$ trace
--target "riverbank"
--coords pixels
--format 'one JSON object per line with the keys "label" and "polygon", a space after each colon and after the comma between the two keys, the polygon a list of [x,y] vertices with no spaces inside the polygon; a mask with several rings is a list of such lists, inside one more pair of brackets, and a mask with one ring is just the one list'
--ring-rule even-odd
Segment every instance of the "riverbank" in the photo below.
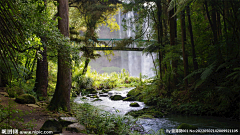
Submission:
{"label": "riverbank", "polygon": [[[158,112],[165,114],[163,115],[172,114],[190,115],[203,116],[214,116],[231,119],[238,120],[240,119],[239,114],[239,109],[231,109],[231,107],[227,107],[219,109],[221,106],[219,105],[211,104],[207,102],[201,102],[201,100],[191,98],[191,94],[194,95],[194,93],[189,94],[183,91],[179,91],[178,94],[173,95],[170,97],[171,98],[162,96],[157,93],[157,90],[147,90],[151,87],[147,86],[140,86],[135,89],[129,91],[128,96],[129,97],[135,100],[143,102],[148,106],[152,107],[154,112],[155,111],[160,111]],[[234,108],[239,108],[236,104]]]}
{"label": "riverbank", "polygon": [[[11,98],[7,96],[7,94],[2,87],[1,89],[0,87],[0,102],[1,112],[7,114],[12,114],[7,117],[1,116],[1,122],[0,129],[18,129],[18,133],[20,131],[40,131],[41,126],[42,127],[46,120],[51,119],[56,119],[61,116],[68,116],[67,114],[63,113],[54,112],[48,111],[46,110],[46,106],[44,106],[21,104],[14,102],[15,98]],[[68,131],[63,130],[62,134],[65,135],[85,135],[87,134],[79,133],[72,133]]]}

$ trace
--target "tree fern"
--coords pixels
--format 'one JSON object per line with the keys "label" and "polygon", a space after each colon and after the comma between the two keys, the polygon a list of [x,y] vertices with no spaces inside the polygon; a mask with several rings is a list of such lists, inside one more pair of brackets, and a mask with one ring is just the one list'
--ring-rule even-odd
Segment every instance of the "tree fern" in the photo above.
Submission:
{"label": "tree fern", "polygon": [[171,17],[173,17],[185,8],[189,3],[193,1],[194,0],[171,0],[171,2],[169,4],[168,11],[172,10],[175,6],[177,6],[177,10],[173,16]]}

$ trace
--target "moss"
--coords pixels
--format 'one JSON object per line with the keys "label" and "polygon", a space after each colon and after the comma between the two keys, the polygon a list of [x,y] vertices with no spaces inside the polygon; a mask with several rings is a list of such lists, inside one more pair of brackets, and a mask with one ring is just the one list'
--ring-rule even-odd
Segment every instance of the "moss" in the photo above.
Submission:
{"label": "moss", "polygon": [[98,93],[97,90],[93,89],[93,88],[89,89],[86,89],[86,92],[90,94],[97,94]]}
{"label": "moss", "polygon": [[86,97],[82,97],[81,99],[88,99]]}
{"label": "moss", "polygon": [[89,97],[91,98],[100,98],[96,95],[92,96]]}
{"label": "moss", "polygon": [[178,129],[198,129],[196,126],[187,124],[185,123],[180,124],[177,128]]}
{"label": "moss", "polygon": [[122,100],[124,98],[120,95],[113,95],[115,96],[111,96],[110,99],[113,100]]}
{"label": "moss", "polygon": [[92,101],[93,102],[97,101],[101,101],[103,100],[98,98]]}
{"label": "moss", "polygon": [[155,118],[151,115],[144,114],[138,117],[139,118],[146,119],[150,119]]}
{"label": "moss", "polygon": [[109,91],[110,90],[103,89],[102,92],[104,93],[108,93]]}
{"label": "moss", "polygon": [[134,97],[128,97],[124,99],[122,100],[124,101],[136,101]]}
{"label": "moss", "polygon": [[134,102],[135,103],[131,103],[130,106],[133,107],[139,107],[140,105],[138,103]]}
{"label": "moss", "polygon": [[35,97],[29,94],[23,94],[19,96],[14,100],[18,103],[25,104],[35,104],[36,102],[36,101]]}
{"label": "moss", "polygon": [[152,108],[143,108],[142,110],[132,111],[129,112],[125,115],[130,115],[136,118],[143,115],[150,115],[157,118],[162,117],[163,117],[163,114],[159,111],[156,110]]}

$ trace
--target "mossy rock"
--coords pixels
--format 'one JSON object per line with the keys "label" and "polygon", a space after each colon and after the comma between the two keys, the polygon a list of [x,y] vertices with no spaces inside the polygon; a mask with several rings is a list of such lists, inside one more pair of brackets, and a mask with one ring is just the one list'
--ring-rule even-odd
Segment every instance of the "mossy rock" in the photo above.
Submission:
{"label": "mossy rock", "polygon": [[130,106],[133,107],[139,107],[140,105],[138,103],[134,102],[135,103],[130,103]]}
{"label": "mossy rock", "polygon": [[101,101],[103,100],[98,98],[92,101],[93,102],[97,101]]}
{"label": "mossy rock", "polygon": [[29,94],[23,94],[19,96],[14,100],[18,103],[23,104],[35,104],[36,102],[36,101],[35,97]]}
{"label": "mossy rock", "polygon": [[87,99],[87,97],[83,97],[80,99]]}
{"label": "mossy rock", "polygon": [[40,129],[40,131],[53,131],[54,134],[61,133],[62,133],[62,126],[60,122],[54,119],[50,119],[46,121],[45,122],[43,125]]}
{"label": "mossy rock", "polygon": [[143,109],[135,111],[133,110],[127,113],[126,115],[130,115],[136,118],[143,115],[150,115],[156,118],[164,117],[162,116],[164,115],[160,112],[155,110],[156,109],[150,108],[143,108]]}
{"label": "mossy rock", "polygon": [[67,125],[69,126],[65,129],[68,131],[79,133],[86,133],[87,131],[85,126],[78,123],[74,123],[70,125]]}
{"label": "mossy rock", "polygon": [[115,96],[111,96],[110,99],[113,100],[122,100],[124,98],[120,95],[113,95]]}
{"label": "mossy rock", "polygon": [[139,118],[146,119],[150,119],[155,118],[151,115],[144,114],[138,117]]}
{"label": "mossy rock", "polygon": [[124,101],[136,101],[134,97],[128,97],[124,99],[122,100]]}
{"label": "mossy rock", "polygon": [[98,93],[97,90],[93,89],[93,88],[89,89],[86,89],[86,92],[90,94],[97,94]]}
{"label": "mossy rock", "polygon": [[183,123],[181,124],[176,128],[179,129],[194,129],[194,130],[199,128],[195,127],[197,126],[186,124],[187,123]]}
{"label": "mossy rock", "polygon": [[96,95],[92,95],[94,96],[90,96],[90,98],[100,98]]}
{"label": "mossy rock", "polygon": [[110,90],[103,89],[102,92],[104,93],[108,93],[109,91]]}

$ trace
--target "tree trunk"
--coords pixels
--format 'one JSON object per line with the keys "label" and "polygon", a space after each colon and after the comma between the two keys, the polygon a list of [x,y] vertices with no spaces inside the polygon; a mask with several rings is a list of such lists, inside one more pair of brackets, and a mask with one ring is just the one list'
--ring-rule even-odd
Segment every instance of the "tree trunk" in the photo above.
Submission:
{"label": "tree trunk", "polygon": [[194,69],[195,70],[199,69],[198,68],[198,64],[196,58],[195,48],[193,36],[192,26],[190,14],[190,9],[188,5],[186,8],[188,19],[188,28],[190,35],[192,50],[192,56]]}
{"label": "tree trunk", "polygon": [[[157,29],[158,35],[157,33],[158,37],[158,43],[161,47],[162,45],[163,30],[162,27],[162,18],[161,20],[162,11],[161,0],[157,0],[156,4],[157,6],[157,20],[158,18],[157,22],[158,20],[157,25]],[[161,60],[162,62],[162,53],[160,49],[158,53],[159,64],[159,68],[160,74],[159,72],[160,80],[162,80],[162,75],[163,73],[162,68],[161,64],[162,66]]]}
{"label": "tree trunk", "polygon": [[205,8],[207,15],[212,31],[214,39],[214,42],[213,43],[215,47],[216,52],[215,53],[216,60],[218,60],[220,64],[223,60],[223,59],[220,46],[218,44],[217,26],[216,14],[217,10],[216,12],[216,5],[215,7],[216,1],[214,0],[212,1],[211,2],[212,9],[211,16],[210,18],[210,14],[208,10],[208,3],[209,2],[205,1]]}
{"label": "tree trunk", "polygon": [[[71,66],[70,53],[67,47],[63,45],[62,44],[59,48],[58,53],[58,65],[57,82],[56,89],[52,99],[50,103],[49,108],[51,110],[57,110],[61,108],[62,109],[65,111],[70,111],[70,99],[71,81]],[[69,23],[68,4],[68,0],[58,0],[58,9],[59,17],[62,19],[58,19],[58,27],[60,31],[65,37],[69,37]]]}
{"label": "tree trunk", "polygon": [[[174,8],[170,11],[169,12],[169,17],[170,33],[170,45],[173,46],[177,43],[175,43],[176,33],[176,18],[171,16],[175,15],[174,14]],[[173,58],[172,63],[172,69],[174,73],[173,81],[172,84],[173,82],[173,87],[175,87],[177,83],[177,60],[174,60]],[[170,0],[169,1],[170,3]]]}
{"label": "tree trunk", "polygon": [[[182,53],[183,57],[184,69],[184,76],[185,78],[188,74],[188,67],[187,63],[188,59],[186,55],[185,49],[186,39],[186,33],[185,18],[185,11],[184,9],[181,13],[181,17],[180,21],[181,25],[182,37]],[[185,84],[185,88],[187,91],[188,87],[188,80],[186,79],[184,80]]]}
{"label": "tree trunk", "polygon": [[[40,52],[41,56],[42,54],[42,59],[37,59],[37,60],[36,77],[34,90],[37,94],[37,96],[39,100],[44,100],[42,99],[47,97],[48,78],[48,69],[47,52],[47,47],[45,46],[42,48],[44,49],[43,52]],[[41,41],[43,44],[47,42],[47,41],[46,37],[41,37]],[[47,0],[44,0],[45,9],[47,6]],[[44,25],[44,22],[43,23]]]}
{"label": "tree trunk", "polygon": [[90,61],[90,58],[86,58],[84,68],[82,74],[82,76],[86,74],[88,65]]}
{"label": "tree trunk", "polygon": [[[47,47],[44,47],[44,48],[43,52],[39,53],[42,55],[42,59],[37,59],[37,64],[36,75],[35,86],[34,90],[37,94],[38,99],[41,100],[42,100],[42,97],[45,98],[47,97],[48,78],[48,70],[47,53]],[[41,38],[42,42],[46,42],[47,41],[43,38]]]}

